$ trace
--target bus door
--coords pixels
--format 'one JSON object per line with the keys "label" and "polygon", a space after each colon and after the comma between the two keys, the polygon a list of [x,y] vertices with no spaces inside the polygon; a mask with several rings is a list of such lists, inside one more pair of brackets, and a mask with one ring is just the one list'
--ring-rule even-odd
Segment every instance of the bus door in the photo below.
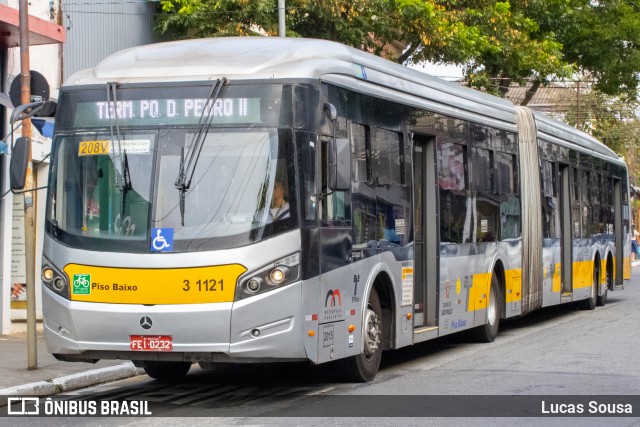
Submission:
{"label": "bus door", "polygon": [[435,138],[431,136],[413,134],[413,179],[414,183],[413,198],[414,220],[414,329],[424,328],[428,329],[437,326],[438,316],[437,304],[439,275],[438,258],[439,251],[438,238],[439,229],[438,222]]}
{"label": "bus door", "polygon": [[[574,225],[572,219],[572,214],[571,203],[572,199],[571,195],[572,188],[570,176],[570,172],[571,168],[565,164],[560,164],[560,202],[561,224],[561,239],[560,243],[561,257],[561,271],[562,295],[571,294],[573,290],[572,281],[573,249],[573,235]],[[577,180],[577,177],[572,178]],[[579,221],[579,218],[574,219]]]}
{"label": "bus door", "polygon": [[625,235],[629,232],[625,230],[623,225],[622,188],[621,182],[619,178],[614,178],[613,192],[614,212],[615,266],[615,286],[619,287],[623,286],[623,281],[624,277],[623,271]]}

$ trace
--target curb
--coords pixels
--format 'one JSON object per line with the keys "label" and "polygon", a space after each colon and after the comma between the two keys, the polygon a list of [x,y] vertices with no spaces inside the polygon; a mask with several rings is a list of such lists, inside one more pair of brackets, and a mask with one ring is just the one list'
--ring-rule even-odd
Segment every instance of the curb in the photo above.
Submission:
{"label": "curb", "polygon": [[6,405],[6,399],[1,398],[4,396],[36,396],[40,397],[47,396],[100,384],[127,378],[144,374],[144,369],[135,367],[131,361],[120,365],[113,366],[91,370],[56,378],[49,381],[42,381],[0,389],[0,407]]}

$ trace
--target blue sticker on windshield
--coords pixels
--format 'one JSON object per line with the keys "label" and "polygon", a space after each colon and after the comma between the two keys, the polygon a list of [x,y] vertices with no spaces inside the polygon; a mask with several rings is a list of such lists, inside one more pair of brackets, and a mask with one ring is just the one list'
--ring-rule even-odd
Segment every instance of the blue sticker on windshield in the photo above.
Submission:
{"label": "blue sticker on windshield", "polygon": [[174,232],[173,228],[153,228],[152,230],[151,251],[156,252],[160,252],[171,251],[173,248],[173,238]]}

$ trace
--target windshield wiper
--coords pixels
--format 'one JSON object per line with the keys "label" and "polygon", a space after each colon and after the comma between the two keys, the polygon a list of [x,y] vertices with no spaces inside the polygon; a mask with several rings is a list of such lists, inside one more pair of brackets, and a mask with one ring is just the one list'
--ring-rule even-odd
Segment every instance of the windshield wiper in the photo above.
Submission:
{"label": "windshield wiper", "polygon": [[125,148],[123,152],[123,163],[122,167],[123,171],[123,181],[120,190],[122,194],[122,198],[121,200],[122,204],[121,213],[124,221],[124,216],[126,197],[127,193],[132,189],[132,184],[130,175],[130,171],[128,161],[128,156]]}
{"label": "windshield wiper", "polygon": [[[132,189],[132,185],[126,150],[122,150],[117,111],[117,82],[109,82],[107,85],[107,113],[110,119],[115,119],[112,121],[110,120],[110,131],[112,143],[117,142],[117,156],[122,155],[121,165],[121,170],[120,170],[122,178],[118,186],[121,193],[121,215],[124,220],[126,196],[128,192]],[[110,107],[113,103],[113,117],[111,117],[110,111]],[[114,139],[113,122],[115,122],[116,132]]]}
{"label": "windshield wiper", "polygon": [[175,187],[179,190],[181,223],[184,227],[185,195],[190,186],[203,145],[205,139],[214,116],[213,112],[214,106],[223,87],[228,81],[224,76],[220,79],[216,80],[212,86],[198,123],[198,127],[195,133],[191,145],[185,154],[184,148],[181,148],[181,154],[179,172],[178,176],[175,182]]}

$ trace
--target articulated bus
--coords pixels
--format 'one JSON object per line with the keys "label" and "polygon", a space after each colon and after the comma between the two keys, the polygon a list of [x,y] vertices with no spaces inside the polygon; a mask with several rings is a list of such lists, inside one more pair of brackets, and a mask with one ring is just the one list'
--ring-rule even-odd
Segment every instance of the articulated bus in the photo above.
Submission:
{"label": "articulated bus", "polygon": [[624,161],[597,140],[544,115],[333,42],[265,37],[204,39],[155,44],[122,51],[69,78],[60,90],[51,159],[42,272],[44,329],[48,351],[60,360],[91,362],[101,359],[129,359],[157,380],[175,380],[184,376],[194,362],[206,369],[223,362],[334,362],[353,381],[371,381],[378,371],[383,350],[396,349],[461,331],[476,341],[491,342],[496,338],[501,320],[522,316],[538,308],[570,302],[589,310],[606,303],[608,292],[621,289],[630,277],[630,223],[628,174]]}

